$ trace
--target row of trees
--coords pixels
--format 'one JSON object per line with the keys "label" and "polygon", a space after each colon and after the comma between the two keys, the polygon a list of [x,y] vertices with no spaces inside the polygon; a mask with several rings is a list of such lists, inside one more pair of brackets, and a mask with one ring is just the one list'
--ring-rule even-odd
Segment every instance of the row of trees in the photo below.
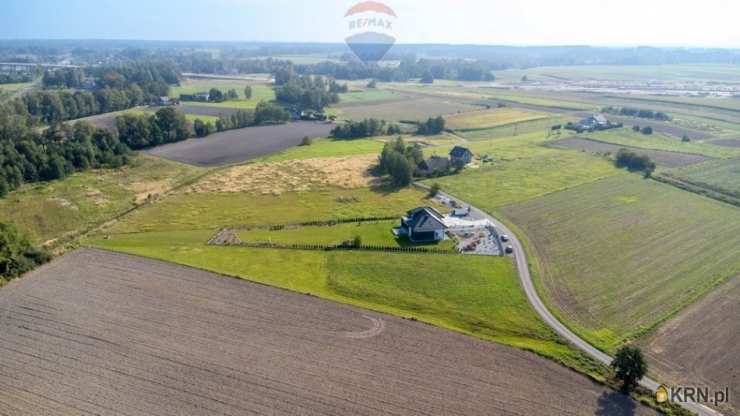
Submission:
{"label": "row of trees", "polygon": [[331,132],[333,137],[343,139],[350,139],[368,137],[391,135],[396,135],[401,133],[400,127],[396,124],[388,123],[384,120],[371,118],[360,121],[349,121],[344,124],[336,126]]}
{"label": "row of trees", "polygon": [[423,153],[421,148],[418,143],[408,146],[400,136],[394,141],[390,141],[385,144],[380,155],[378,169],[378,173],[384,175],[389,175],[394,186],[401,187],[407,186],[412,182],[414,173],[418,164],[423,160]]}
{"label": "row of trees", "polygon": [[116,134],[104,129],[99,129],[86,122],[80,122],[72,126],[57,123],[40,134],[21,117],[5,115],[0,115],[0,197],[26,183],[61,179],[72,173],[92,168],[115,167],[128,163],[130,149],[118,139]]}
{"label": "row of trees", "polygon": [[35,76],[33,71],[25,72],[16,71],[12,71],[12,72],[0,74],[0,87],[2,87],[1,84],[20,83],[30,82],[34,80]]}
{"label": "row of trees", "polygon": [[669,121],[672,119],[671,116],[663,112],[647,109],[643,109],[628,107],[617,107],[609,106],[602,109],[602,112],[612,114],[619,115],[642,118],[659,120],[660,121]]}
{"label": "row of trees", "polygon": [[12,223],[0,222],[0,278],[7,280],[15,278],[26,272],[31,270],[37,266],[49,261],[51,257],[49,253],[42,249],[34,247],[24,235],[22,235]]}
{"label": "row of trees", "polygon": [[137,150],[155,146],[184,140],[193,136],[198,137],[206,137],[212,133],[258,125],[284,123],[289,120],[290,116],[283,108],[273,103],[265,102],[260,102],[254,111],[240,110],[229,116],[221,116],[215,123],[207,122],[197,119],[191,125],[184,115],[178,112],[172,107],[161,108],[154,115],[142,114],[125,114],[116,118],[116,126],[119,133],[120,140],[132,149]]}

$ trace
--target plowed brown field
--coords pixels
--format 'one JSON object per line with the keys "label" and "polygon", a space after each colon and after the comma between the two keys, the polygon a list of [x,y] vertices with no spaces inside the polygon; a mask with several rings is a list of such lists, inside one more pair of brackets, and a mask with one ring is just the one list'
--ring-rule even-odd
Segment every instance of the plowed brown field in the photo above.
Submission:
{"label": "plowed brown field", "polygon": [[567,369],[532,354],[441,330],[433,327],[167,263],[95,250],[78,250],[0,289],[0,413],[16,415],[269,415],[609,415],[653,413]]}

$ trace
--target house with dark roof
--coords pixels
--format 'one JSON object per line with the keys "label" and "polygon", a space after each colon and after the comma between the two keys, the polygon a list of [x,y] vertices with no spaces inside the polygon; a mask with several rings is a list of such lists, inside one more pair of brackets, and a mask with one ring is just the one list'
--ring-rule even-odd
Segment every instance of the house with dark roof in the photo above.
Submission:
{"label": "house with dark roof", "polygon": [[443,215],[433,208],[429,207],[419,207],[408,212],[406,216],[402,217],[400,226],[393,231],[397,236],[406,236],[411,241],[417,243],[422,243],[437,242],[444,239],[447,228]]}
{"label": "house with dark roof", "polygon": [[455,146],[450,153],[450,158],[453,165],[463,164],[463,166],[468,164],[472,162],[473,157],[473,153],[468,149],[464,147],[460,146]]}
{"label": "house with dark roof", "polygon": [[436,174],[448,173],[450,166],[450,160],[446,157],[435,156],[431,156],[430,158],[424,160],[418,164],[417,168],[419,174],[428,176]]}

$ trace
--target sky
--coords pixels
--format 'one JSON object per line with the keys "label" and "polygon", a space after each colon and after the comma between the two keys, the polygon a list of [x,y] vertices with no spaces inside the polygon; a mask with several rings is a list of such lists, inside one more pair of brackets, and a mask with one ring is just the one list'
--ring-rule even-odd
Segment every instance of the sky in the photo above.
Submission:
{"label": "sky", "polygon": [[[699,2],[682,0],[381,0],[395,11],[398,17],[392,28],[398,43],[434,43],[512,45],[679,46],[740,47],[740,0],[703,0]],[[347,35],[348,25],[343,14],[358,1],[326,0],[311,2],[295,0],[0,0],[0,39],[97,39],[188,40],[303,42],[342,42]]]}

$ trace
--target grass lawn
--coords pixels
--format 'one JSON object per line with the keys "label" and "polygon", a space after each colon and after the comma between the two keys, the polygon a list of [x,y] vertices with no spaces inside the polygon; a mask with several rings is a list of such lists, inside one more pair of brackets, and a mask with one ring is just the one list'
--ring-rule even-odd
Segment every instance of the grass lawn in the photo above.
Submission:
{"label": "grass lawn", "polygon": [[446,117],[446,126],[451,129],[456,130],[478,130],[490,128],[498,126],[540,119],[549,117],[547,114],[513,108],[495,108],[497,109],[483,110],[456,114]]}
{"label": "grass lawn", "polygon": [[541,288],[556,312],[570,325],[590,342],[608,351],[613,351],[623,342],[642,334],[706,292],[719,282],[740,272],[740,212],[736,208],[634,175],[620,175],[615,177],[577,187],[506,207],[502,210],[503,214],[523,231],[538,259]]}
{"label": "grass lawn", "polygon": [[0,84],[0,88],[3,92],[12,93],[22,89],[27,88],[33,85],[33,82],[28,82],[24,83],[14,83]]}
{"label": "grass lawn", "polygon": [[657,133],[650,135],[645,135],[639,132],[635,132],[630,128],[623,128],[583,134],[584,137],[616,144],[641,148],[698,154],[710,157],[721,158],[740,157],[740,149],[736,149],[714,145],[709,143],[690,142],[686,144],[677,138],[663,134]]}
{"label": "grass lawn", "polygon": [[353,241],[355,237],[360,236],[363,245],[372,246],[397,247],[418,247],[422,246],[427,248],[454,251],[454,244],[453,240],[446,240],[436,244],[429,244],[421,245],[412,243],[407,239],[397,239],[392,232],[393,228],[399,225],[399,220],[383,221],[341,224],[330,226],[310,226],[287,229],[277,231],[259,230],[240,231],[236,234],[244,242],[268,242],[280,244],[310,244],[335,245],[347,241]]}
{"label": "grass lawn", "polygon": [[269,195],[246,193],[197,193],[181,192],[153,205],[138,210],[113,226],[110,233],[128,232],[204,229],[215,229],[226,226],[253,226],[300,223],[309,221],[365,217],[400,216],[407,211],[420,205],[429,205],[425,193],[414,189],[384,192],[365,188],[357,189],[330,189],[314,192],[288,192],[278,195]]}
{"label": "grass lawn", "polygon": [[93,246],[179,263],[194,267],[240,277],[253,281],[396,315],[413,318],[490,340],[530,350],[583,371],[596,373],[591,362],[562,342],[542,323],[531,309],[519,285],[513,265],[509,258],[418,254],[399,254],[257,249],[209,246],[204,243],[213,234],[209,231],[192,231],[111,235],[109,239],[94,239],[87,242]]}
{"label": "grass lawn", "polygon": [[148,194],[160,194],[168,189],[201,173],[202,169],[143,155],[138,157],[133,164],[118,170],[97,170],[78,173],[62,180],[45,183],[38,183],[26,185],[0,199],[0,219],[14,221],[22,230],[28,233],[34,243],[42,243],[72,234],[99,223],[134,206],[135,202],[145,199]]}

